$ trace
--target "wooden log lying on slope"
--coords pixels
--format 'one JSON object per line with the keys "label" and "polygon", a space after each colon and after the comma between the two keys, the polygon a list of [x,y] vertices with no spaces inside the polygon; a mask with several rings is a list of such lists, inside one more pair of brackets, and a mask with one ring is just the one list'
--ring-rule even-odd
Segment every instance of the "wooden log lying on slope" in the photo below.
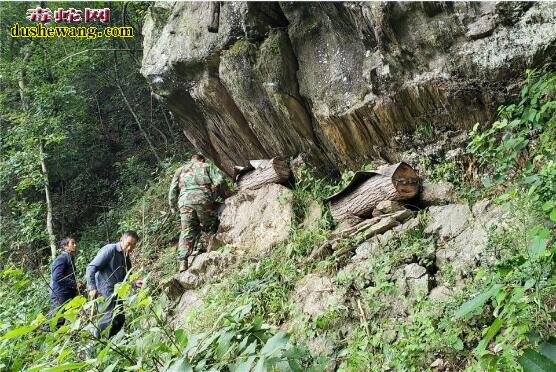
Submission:
{"label": "wooden log lying on slope", "polygon": [[345,189],[325,199],[330,205],[330,210],[333,218],[337,221],[353,216],[362,217],[369,216],[378,203],[385,200],[391,200],[396,201],[409,199],[417,195],[419,188],[419,178],[417,173],[412,167],[404,162],[380,168],[378,170],[369,172],[357,172],[354,176],[352,180]]}
{"label": "wooden log lying on slope", "polygon": [[236,172],[234,177],[237,186],[239,190],[253,189],[257,189],[266,184],[273,183],[284,183],[291,177],[291,171],[285,162],[279,159],[273,158],[274,159],[252,160],[250,162],[250,166],[246,167],[235,167]]}
{"label": "wooden log lying on slope", "polygon": [[308,262],[314,262],[323,258],[333,253],[337,256],[343,255],[355,249],[357,245],[350,246],[350,245],[338,248],[338,243],[347,238],[358,234],[361,241],[367,240],[373,236],[381,234],[405,222],[409,219],[413,217],[413,212],[404,208],[403,210],[391,213],[365,220],[354,226],[338,231],[333,232],[327,241],[318,247],[314,249],[308,258]]}

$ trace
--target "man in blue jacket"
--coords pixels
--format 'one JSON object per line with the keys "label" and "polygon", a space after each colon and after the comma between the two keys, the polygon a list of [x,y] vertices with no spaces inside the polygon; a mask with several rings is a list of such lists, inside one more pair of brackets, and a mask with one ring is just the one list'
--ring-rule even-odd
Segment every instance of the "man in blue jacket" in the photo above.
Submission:
{"label": "man in blue jacket", "polygon": [[[121,308],[121,301],[114,293],[114,288],[117,283],[123,282],[131,268],[131,264],[130,255],[136,247],[139,237],[135,231],[130,230],[125,232],[121,237],[119,243],[108,244],[101,248],[94,259],[89,264],[86,271],[87,286],[89,291],[89,298],[93,299],[100,295],[104,298],[103,302],[98,304],[98,309],[100,318],[95,335],[98,339],[101,335],[102,331],[111,325],[108,336],[111,337],[118,333],[123,326],[125,321],[125,317]],[[139,288],[142,284],[142,280],[137,280],[133,283]]]}
{"label": "man in blue jacket", "polygon": [[[50,293],[52,308],[51,306],[53,316],[64,303],[78,295],[78,288],[76,280],[74,260],[76,254],[77,248],[75,239],[71,237],[66,237],[60,243],[60,248],[62,249],[62,253],[55,259],[52,265],[51,278],[51,293]],[[56,325],[59,327],[65,322],[64,318],[59,318]]]}

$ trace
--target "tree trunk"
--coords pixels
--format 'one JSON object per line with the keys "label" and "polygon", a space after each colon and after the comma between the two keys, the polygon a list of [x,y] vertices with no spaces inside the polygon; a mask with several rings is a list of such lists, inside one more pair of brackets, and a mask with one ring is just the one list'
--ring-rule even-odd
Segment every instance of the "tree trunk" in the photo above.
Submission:
{"label": "tree trunk", "polygon": [[22,67],[19,74],[18,84],[22,106],[23,109],[26,113],[28,110],[28,106],[24,91],[25,87],[25,68],[30,57],[30,51],[31,50],[27,49],[24,56],[22,63]]}
{"label": "tree trunk", "polygon": [[266,184],[273,183],[282,183],[287,181],[290,177],[290,168],[281,160],[273,158],[269,160],[263,160],[251,161],[251,166],[239,170],[238,174],[236,174],[236,183],[239,190],[253,189],[257,189]]}
{"label": "tree trunk", "polygon": [[53,228],[53,210],[51,200],[49,185],[49,181],[48,172],[46,164],[46,159],[43,142],[39,140],[39,147],[41,167],[44,183],[45,196],[47,209],[46,224],[47,231],[51,252],[52,257],[55,258],[56,254],[56,239]]}
{"label": "tree trunk", "polygon": [[330,210],[333,218],[337,221],[342,220],[350,216],[365,217],[370,215],[378,203],[385,200],[391,200],[396,201],[409,199],[418,194],[419,180],[417,174],[410,166],[404,163],[398,163],[378,170],[373,172],[358,172],[348,186],[340,192],[326,199],[330,204]]}
{"label": "tree trunk", "polygon": [[[50,193],[49,184],[48,170],[46,165],[44,149],[44,145],[41,139],[39,141],[39,153],[41,166],[41,170],[44,182],[45,198],[47,210],[46,223],[46,228],[52,257],[55,258],[56,254],[56,239],[53,227],[53,210]],[[22,67],[19,75],[18,84],[23,111],[28,113],[29,109],[27,98],[25,95],[25,69],[31,55],[29,48],[25,53],[23,60]]]}

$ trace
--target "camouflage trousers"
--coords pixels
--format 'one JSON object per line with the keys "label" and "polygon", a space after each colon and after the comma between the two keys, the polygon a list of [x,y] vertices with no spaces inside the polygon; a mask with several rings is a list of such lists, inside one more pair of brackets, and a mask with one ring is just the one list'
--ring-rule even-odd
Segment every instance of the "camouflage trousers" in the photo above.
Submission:
{"label": "camouflage trousers", "polygon": [[195,243],[199,237],[201,230],[213,233],[217,226],[217,217],[215,211],[214,205],[211,201],[210,203],[185,206],[180,207],[181,232],[180,234],[178,248],[178,260],[186,260],[193,251]]}

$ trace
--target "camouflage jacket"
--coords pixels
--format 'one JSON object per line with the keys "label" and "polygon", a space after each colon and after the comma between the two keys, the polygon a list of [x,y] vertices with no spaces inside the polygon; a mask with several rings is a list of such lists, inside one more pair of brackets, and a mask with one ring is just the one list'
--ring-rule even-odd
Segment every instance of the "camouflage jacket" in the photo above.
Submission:
{"label": "camouflage jacket", "polygon": [[192,161],[177,169],[173,177],[170,187],[168,196],[170,208],[175,208],[177,198],[178,207],[193,205],[205,204],[212,199],[211,186],[220,186],[224,181],[222,174],[220,171],[210,164],[198,161]]}

